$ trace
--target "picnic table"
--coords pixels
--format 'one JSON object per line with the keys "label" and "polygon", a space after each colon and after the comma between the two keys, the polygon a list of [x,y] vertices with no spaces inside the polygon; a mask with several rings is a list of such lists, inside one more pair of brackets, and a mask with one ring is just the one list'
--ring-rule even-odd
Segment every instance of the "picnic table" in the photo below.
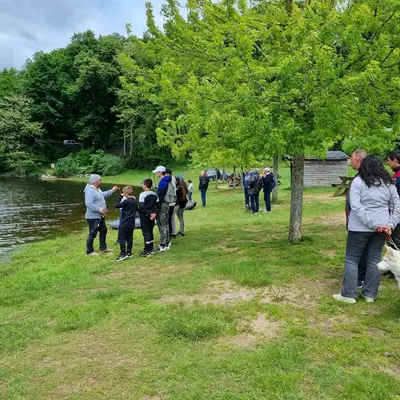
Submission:
{"label": "picnic table", "polygon": [[336,190],[333,196],[335,197],[340,196],[346,196],[349,191],[350,185],[354,177],[344,176],[339,176],[339,177],[341,181],[340,183],[335,183],[331,184],[332,187],[336,187]]}

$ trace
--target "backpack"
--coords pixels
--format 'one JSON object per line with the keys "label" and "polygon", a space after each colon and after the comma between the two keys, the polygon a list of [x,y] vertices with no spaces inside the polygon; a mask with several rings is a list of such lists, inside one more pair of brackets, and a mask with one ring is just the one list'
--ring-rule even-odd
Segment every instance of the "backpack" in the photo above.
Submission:
{"label": "backpack", "polygon": [[166,193],[164,199],[165,202],[170,203],[176,203],[177,199],[176,188],[176,186],[171,180],[168,184],[167,192]]}
{"label": "backpack", "polygon": [[274,176],[271,183],[271,187],[272,189],[276,187],[276,182]]}
{"label": "backpack", "polygon": [[262,177],[259,177],[254,183],[253,189],[255,194],[258,195],[261,190],[263,186],[263,181]]}

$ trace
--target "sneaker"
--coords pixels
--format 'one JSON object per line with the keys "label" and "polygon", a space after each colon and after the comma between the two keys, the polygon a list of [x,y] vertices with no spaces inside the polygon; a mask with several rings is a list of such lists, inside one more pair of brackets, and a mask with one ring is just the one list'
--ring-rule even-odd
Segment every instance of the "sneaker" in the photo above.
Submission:
{"label": "sneaker", "polygon": [[132,258],[133,257],[131,252],[127,252],[129,253],[126,253],[128,258]]}
{"label": "sneaker", "polygon": [[167,251],[167,247],[163,245],[159,245],[158,250],[156,251],[163,252]]}
{"label": "sneaker", "polygon": [[355,304],[356,302],[357,301],[353,298],[346,297],[342,296],[339,292],[339,294],[335,294],[333,295],[333,299],[347,303],[351,304]]}
{"label": "sneaker", "polygon": [[183,236],[181,237],[185,236],[185,233],[179,232],[178,231],[177,236]]}
{"label": "sneaker", "polygon": [[144,251],[140,253],[139,252],[139,257],[151,257],[152,254],[150,252],[146,252]]}
{"label": "sneaker", "polygon": [[267,213],[269,211],[266,209],[265,208],[264,213]]}
{"label": "sneaker", "polygon": [[168,250],[172,249],[171,248],[171,242],[170,242],[164,247]]}
{"label": "sneaker", "polygon": [[100,250],[100,254],[114,253],[113,252],[113,251],[114,250],[110,249],[106,248],[108,249]]}
{"label": "sneaker", "polygon": [[87,256],[99,256],[100,254],[96,252],[90,252],[92,253],[88,253]]}
{"label": "sneaker", "polygon": [[177,234],[171,234],[172,239],[173,238],[176,238],[177,236]]}
{"label": "sneaker", "polygon": [[157,251],[157,249],[152,249],[152,250],[148,252],[152,255],[156,253]]}
{"label": "sneaker", "polygon": [[362,289],[364,282],[363,280],[361,283],[357,283],[357,289]]}
{"label": "sneaker", "polygon": [[363,296],[367,303],[372,303],[376,301],[376,299],[372,298],[373,297]]}
{"label": "sneaker", "polygon": [[116,260],[117,262],[122,261],[128,258],[128,254],[126,253],[121,253]]}

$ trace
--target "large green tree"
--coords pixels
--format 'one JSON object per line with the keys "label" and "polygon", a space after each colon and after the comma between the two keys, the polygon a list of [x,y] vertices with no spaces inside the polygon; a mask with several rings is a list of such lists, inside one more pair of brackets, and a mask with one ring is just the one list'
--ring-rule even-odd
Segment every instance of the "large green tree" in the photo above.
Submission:
{"label": "large green tree", "polygon": [[40,123],[32,121],[31,112],[32,114],[32,100],[20,95],[13,95],[0,98],[0,170],[5,171],[12,171],[17,173],[21,176],[25,176],[36,165],[38,158],[35,154],[35,149],[40,148],[43,143],[42,140],[43,130]]}
{"label": "large green tree", "polygon": [[188,15],[186,20],[179,13],[178,1],[168,0],[163,9],[165,22],[164,31],[156,29],[149,4],[149,31],[153,45],[162,60],[153,70],[161,89],[157,102],[165,111],[163,129],[158,130],[159,140],[171,147],[174,154],[190,153],[199,161],[206,161],[220,153],[236,154],[243,159],[250,157],[258,159],[275,152],[289,156],[292,161],[291,213],[289,235],[291,242],[301,241],[301,229],[304,156],[311,153],[322,157],[328,148],[345,137],[355,138],[370,151],[382,151],[399,132],[399,52],[399,3],[394,0],[371,0],[347,2],[320,0],[299,2],[277,1],[256,1],[250,6],[246,0],[192,0],[187,3]]}

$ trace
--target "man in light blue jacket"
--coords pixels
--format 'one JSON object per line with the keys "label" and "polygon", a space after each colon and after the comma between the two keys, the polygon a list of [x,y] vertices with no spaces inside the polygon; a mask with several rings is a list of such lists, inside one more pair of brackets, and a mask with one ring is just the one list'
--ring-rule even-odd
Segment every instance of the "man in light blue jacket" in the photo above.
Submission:
{"label": "man in light blue jacket", "polygon": [[87,220],[89,228],[89,234],[86,243],[86,254],[90,256],[97,256],[100,254],[96,252],[95,253],[93,245],[94,241],[99,231],[100,247],[100,253],[108,253],[113,251],[108,249],[106,243],[107,228],[105,222],[106,204],[105,199],[110,196],[119,189],[116,185],[110,191],[102,192],[100,188],[101,182],[101,176],[96,174],[90,174],[89,182],[84,189],[85,199],[85,204],[87,208],[85,215],[85,219]]}

